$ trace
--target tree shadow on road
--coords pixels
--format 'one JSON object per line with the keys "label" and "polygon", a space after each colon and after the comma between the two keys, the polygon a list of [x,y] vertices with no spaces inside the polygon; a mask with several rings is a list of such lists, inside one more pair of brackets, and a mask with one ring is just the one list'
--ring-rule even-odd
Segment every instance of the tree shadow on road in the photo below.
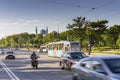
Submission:
{"label": "tree shadow on road", "polygon": [[32,80],[72,80],[72,72],[71,71],[61,70],[57,67],[39,67],[38,69],[26,68],[25,68],[18,70],[14,70],[17,71],[18,74],[19,72],[20,76],[24,76],[24,80],[29,80],[27,79]]}

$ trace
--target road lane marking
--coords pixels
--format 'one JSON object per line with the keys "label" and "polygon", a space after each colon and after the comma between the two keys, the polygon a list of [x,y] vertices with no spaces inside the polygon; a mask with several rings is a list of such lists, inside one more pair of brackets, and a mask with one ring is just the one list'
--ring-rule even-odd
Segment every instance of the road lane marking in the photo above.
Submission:
{"label": "road lane marking", "polygon": [[5,70],[12,80],[20,80],[8,67],[4,64],[2,60],[0,60],[0,63],[4,70]]}

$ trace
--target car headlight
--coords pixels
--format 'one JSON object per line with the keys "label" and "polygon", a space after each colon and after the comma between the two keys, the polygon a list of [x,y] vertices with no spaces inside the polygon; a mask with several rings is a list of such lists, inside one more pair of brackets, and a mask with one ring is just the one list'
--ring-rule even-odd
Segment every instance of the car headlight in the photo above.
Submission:
{"label": "car headlight", "polygon": [[73,65],[74,64],[78,63],[78,61],[76,61],[72,60]]}

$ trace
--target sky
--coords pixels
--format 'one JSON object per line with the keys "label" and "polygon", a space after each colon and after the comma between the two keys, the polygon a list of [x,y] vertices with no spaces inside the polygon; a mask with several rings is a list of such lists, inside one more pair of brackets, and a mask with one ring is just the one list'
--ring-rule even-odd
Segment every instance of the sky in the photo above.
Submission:
{"label": "sky", "polygon": [[19,34],[24,32],[28,32],[29,34],[34,33],[35,33],[35,29],[36,27],[38,28],[38,32],[43,29],[46,29],[47,26],[49,32],[56,31],[62,32],[66,30],[66,26],[73,23],[72,19],[78,17],[86,17],[86,20],[92,21],[103,20],[105,19],[109,21],[108,26],[111,26],[115,24],[119,25],[120,23],[120,0],[0,0],[0,39],[9,35],[15,34]]}

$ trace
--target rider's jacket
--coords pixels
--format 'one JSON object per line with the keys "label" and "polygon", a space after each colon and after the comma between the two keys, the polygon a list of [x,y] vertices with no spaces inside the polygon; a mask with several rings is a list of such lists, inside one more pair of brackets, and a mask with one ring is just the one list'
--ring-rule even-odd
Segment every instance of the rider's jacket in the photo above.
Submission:
{"label": "rider's jacket", "polygon": [[30,58],[33,59],[37,59],[37,57],[38,59],[37,54],[33,53],[34,54],[31,54]]}

